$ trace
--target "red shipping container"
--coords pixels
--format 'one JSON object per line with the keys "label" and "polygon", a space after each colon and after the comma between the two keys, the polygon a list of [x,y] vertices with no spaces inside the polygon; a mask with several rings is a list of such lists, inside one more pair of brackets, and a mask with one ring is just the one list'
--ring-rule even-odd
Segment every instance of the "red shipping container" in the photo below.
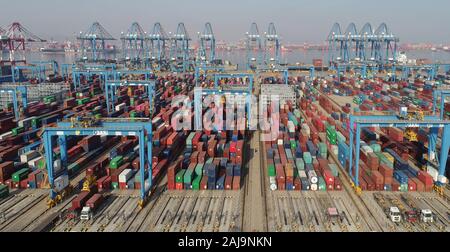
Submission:
{"label": "red shipping container", "polygon": [[225,190],[232,190],[233,188],[233,176],[226,176],[225,181]]}
{"label": "red shipping container", "polygon": [[416,191],[423,192],[425,189],[424,184],[417,178],[410,178],[410,180],[411,180],[415,183],[416,187]]}
{"label": "red shipping container", "polygon": [[343,190],[342,189],[342,185],[340,180],[339,177],[335,177],[334,182],[334,190],[339,191]]}
{"label": "red shipping container", "polygon": [[368,167],[372,170],[378,170],[379,164],[379,160],[375,153],[369,153],[367,156],[367,163]]}
{"label": "red shipping container", "polygon": [[281,190],[282,191],[286,189],[286,182],[284,178],[278,178],[277,176],[277,184],[278,190]]}
{"label": "red shipping container", "polygon": [[400,183],[396,180],[394,179],[392,183],[392,191],[400,191]]}
{"label": "red shipping container", "polygon": [[178,190],[183,190],[183,183],[175,183],[175,189]]}
{"label": "red shipping container", "polygon": [[[200,190],[207,190],[207,182],[208,178],[207,176],[203,176],[200,184]],[[235,182],[235,179],[234,180]]]}
{"label": "red shipping container", "polygon": [[360,188],[364,191],[367,190],[367,184],[365,180],[364,180],[362,176],[360,176],[359,179],[359,184]]}
{"label": "red shipping container", "polygon": [[410,177],[408,180],[408,191],[417,191],[417,188],[415,183]]}
{"label": "red shipping container", "polygon": [[28,179],[24,179],[20,181],[19,184],[19,188],[23,189],[27,189],[28,187]]}
{"label": "red shipping container", "polygon": [[[392,177],[393,175],[393,169],[389,167],[383,163],[380,163],[379,168],[380,173],[385,177]],[[391,184],[389,183],[384,183],[387,184]]]}
{"label": "red shipping container", "polygon": [[298,191],[301,190],[301,182],[299,177],[298,177],[294,179],[294,190]]}
{"label": "red shipping container", "polygon": [[241,186],[240,182],[241,178],[240,176],[234,176],[233,179],[233,190],[239,190]]}
{"label": "red shipping container", "polygon": [[371,173],[372,174],[371,177],[372,181],[377,185],[382,184],[384,184],[384,178],[382,174],[378,171],[376,170],[372,170]]}
{"label": "red shipping container", "polygon": [[384,176],[384,184],[387,185],[391,185],[393,181],[393,177],[391,176]]}
{"label": "red shipping container", "polygon": [[395,128],[389,128],[389,137],[395,141],[400,142],[404,141],[403,140],[403,131],[399,129]]}

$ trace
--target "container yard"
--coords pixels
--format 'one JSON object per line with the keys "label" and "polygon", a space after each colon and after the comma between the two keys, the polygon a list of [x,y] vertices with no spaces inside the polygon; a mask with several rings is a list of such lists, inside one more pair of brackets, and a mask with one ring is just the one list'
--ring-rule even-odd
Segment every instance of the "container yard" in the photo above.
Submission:
{"label": "container yard", "polygon": [[[28,60],[26,50],[31,44],[46,42],[17,22],[0,30],[1,67],[0,76],[0,231],[5,232],[450,232],[449,150],[450,146],[450,62],[406,61],[398,48],[401,38],[384,23],[376,27],[368,23],[359,30],[353,22],[345,29],[335,22],[326,38],[322,57],[300,63],[282,59],[283,44],[273,22],[262,32],[254,22],[243,38],[242,62],[229,61],[220,54],[212,24],[208,22],[195,37],[189,35],[186,23],[177,23],[176,32],[166,32],[160,22],[144,29],[137,21],[119,36],[121,48],[112,46],[116,37],[97,21],[76,36],[78,49],[71,62]],[[22,43],[19,49],[10,46],[15,43]],[[120,55],[111,56],[117,49]]]}

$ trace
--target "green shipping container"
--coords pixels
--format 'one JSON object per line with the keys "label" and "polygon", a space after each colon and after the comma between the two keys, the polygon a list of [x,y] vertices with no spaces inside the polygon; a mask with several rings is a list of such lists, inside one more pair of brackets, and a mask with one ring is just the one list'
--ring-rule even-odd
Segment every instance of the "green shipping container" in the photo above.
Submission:
{"label": "green shipping container", "polygon": [[321,143],[318,143],[319,152],[322,153],[327,153],[327,145],[325,143],[319,142]]}
{"label": "green shipping container", "polygon": [[0,199],[5,198],[9,195],[9,189],[5,190],[1,192],[0,193]]}
{"label": "green shipping container", "polygon": [[335,128],[332,127],[334,126],[327,126],[326,128],[326,132],[327,138],[330,143],[330,144],[335,145],[337,140],[337,133]]}
{"label": "green shipping container", "polygon": [[29,171],[29,169],[28,168],[24,168],[12,174],[12,181],[15,182],[19,182],[25,178],[27,178]]}
{"label": "green shipping container", "polygon": [[205,166],[201,163],[200,163],[196,165],[195,170],[195,174],[198,176],[203,176],[203,166]]}
{"label": "green shipping container", "polygon": [[188,169],[188,171],[187,169],[183,176],[183,183],[186,184],[190,184],[188,185],[192,184],[192,179],[193,181],[194,175],[195,175],[193,171]]}
{"label": "green shipping container", "polygon": [[186,171],[187,170],[183,169],[181,170],[176,174],[176,178],[175,179],[176,183],[183,183],[183,181],[184,175]]}
{"label": "green shipping container", "polygon": [[274,165],[273,164],[269,164],[271,165],[268,165],[268,173],[269,177],[275,177],[276,175],[276,170]]}
{"label": "green shipping container", "polygon": [[200,185],[202,177],[202,176],[197,175],[193,181],[192,184],[192,189],[194,190],[198,190],[200,189]]}
{"label": "green shipping container", "polygon": [[135,111],[131,111],[129,115],[130,115],[130,118],[136,118],[137,113]]}
{"label": "green shipping container", "polygon": [[297,144],[296,144],[295,140],[290,140],[290,145],[292,150],[295,150],[297,148]]}
{"label": "green shipping container", "polygon": [[326,184],[324,179],[322,179],[324,178],[319,176],[318,179],[318,190],[321,191],[326,191]]}
{"label": "green shipping container", "polygon": [[213,162],[213,158],[208,158],[206,162],[208,164],[214,163]]}
{"label": "green shipping container", "polygon": [[113,182],[111,183],[112,189],[118,189],[119,187],[119,183],[117,182]]}
{"label": "green shipping container", "polygon": [[12,134],[13,136],[17,136],[18,134],[23,133],[25,129],[22,127],[17,127],[12,129]]}
{"label": "green shipping container", "polygon": [[80,165],[79,167],[78,163],[73,163],[68,166],[68,170],[71,171],[72,175],[73,174],[77,173],[80,169]]}
{"label": "green shipping container", "polygon": [[347,141],[346,140],[345,136],[340,132],[337,131],[336,135],[337,137],[337,141],[340,143]]}
{"label": "green shipping container", "polygon": [[305,168],[305,165],[303,159],[301,158],[297,158],[296,161],[296,165],[297,169],[302,170],[306,169]]}
{"label": "green shipping container", "polygon": [[31,124],[33,128],[35,128],[39,127],[40,122],[40,118],[34,118],[33,120],[32,118]]}
{"label": "green shipping container", "polygon": [[303,155],[304,162],[307,164],[312,164],[312,157],[310,153],[311,152],[304,152]]}
{"label": "green shipping container", "polygon": [[377,153],[381,152],[381,146],[378,144],[373,144],[369,146],[373,149],[373,151],[376,153],[379,152]]}
{"label": "green shipping container", "polygon": [[186,141],[186,146],[192,146],[192,142],[194,135],[195,137],[195,132],[191,132],[187,138]]}
{"label": "green shipping container", "polygon": [[408,184],[400,184],[400,191],[403,192],[408,192]]}
{"label": "green shipping container", "polygon": [[118,156],[114,158],[113,158],[110,163],[110,168],[112,169],[116,169],[122,165],[123,163],[123,158],[122,156]]}

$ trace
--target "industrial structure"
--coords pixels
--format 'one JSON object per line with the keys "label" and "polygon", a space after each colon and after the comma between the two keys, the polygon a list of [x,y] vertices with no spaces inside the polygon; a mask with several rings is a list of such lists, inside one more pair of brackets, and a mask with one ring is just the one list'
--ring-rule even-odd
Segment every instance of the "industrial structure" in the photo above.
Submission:
{"label": "industrial structure", "polygon": [[[136,21],[120,35],[121,57],[111,57],[113,37],[96,21],[86,32],[81,32],[77,37],[81,45],[80,57],[74,62],[9,58],[2,66],[0,83],[0,231],[51,231],[62,232],[163,231],[196,232],[210,231],[359,232],[450,231],[448,216],[450,193],[448,182],[450,138],[450,107],[446,99],[450,96],[450,63],[413,64],[396,62],[398,39],[383,22],[375,31],[368,22],[360,31],[352,22],[343,33],[339,24],[335,24],[327,39],[330,67],[323,67],[321,59],[314,59],[313,64],[281,62],[281,38],[272,22],[262,34],[254,22],[246,34],[244,51],[245,69],[232,69],[219,58],[220,45],[209,21],[198,35],[197,52],[183,22],[179,23],[176,32],[167,34],[158,22],[148,34]],[[42,41],[16,23],[13,28],[0,29],[1,49],[25,48],[26,43]],[[230,119],[233,125],[219,124]]]}

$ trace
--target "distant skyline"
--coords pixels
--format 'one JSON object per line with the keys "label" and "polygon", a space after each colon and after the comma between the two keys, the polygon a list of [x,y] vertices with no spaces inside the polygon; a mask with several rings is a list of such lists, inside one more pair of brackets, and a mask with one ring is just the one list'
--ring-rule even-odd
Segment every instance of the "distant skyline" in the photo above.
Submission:
{"label": "distant skyline", "polygon": [[217,40],[232,42],[243,39],[252,22],[257,22],[261,34],[266,31],[269,23],[274,21],[278,33],[284,42],[298,43],[302,42],[323,43],[335,21],[341,24],[341,30],[345,30],[349,23],[354,22],[359,30],[366,22],[370,22],[375,30],[384,21],[391,31],[400,38],[400,43],[415,43],[419,42],[436,43],[450,43],[450,14],[450,1],[446,0],[421,1],[417,0],[382,0],[372,1],[350,0],[221,0],[130,0],[126,1],[110,0],[41,0],[39,1],[5,1],[1,3],[0,27],[4,28],[17,20],[35,34],[45,39],[67,39],[74,40],[79,31],[84,31],[96,20],[118,40],[121,32],[125,32],[134,21],[138,21],[145,31],[149,32],[155,22],[160,22],[167,33],[175,32],[178,22],[184,22],[189,34],[195,42],[197,38],[197,32],[202,31],[206,22],[211,22]]}

